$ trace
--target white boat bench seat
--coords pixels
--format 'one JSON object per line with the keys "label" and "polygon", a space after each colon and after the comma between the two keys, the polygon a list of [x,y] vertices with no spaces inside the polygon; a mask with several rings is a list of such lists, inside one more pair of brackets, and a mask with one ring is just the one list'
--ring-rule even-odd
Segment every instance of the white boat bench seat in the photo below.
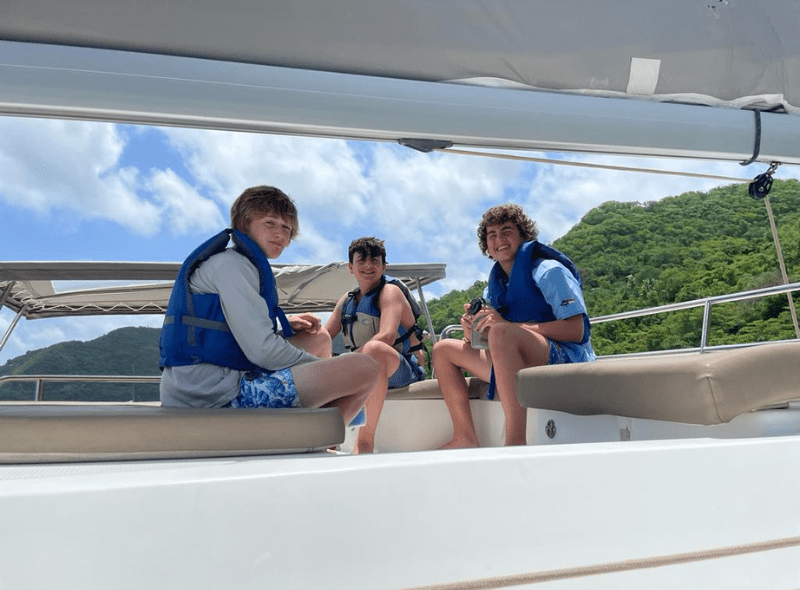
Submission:
{"label": "white boat bench seat", "polygon": [[[405,387],[388,390],[387,399],[400,399],[404,400],[425,399],[442,399],[438,384],[438,380],[434,379],[425,379],[425,380],[413,383]],[[470,399],[485,399],[488,391],[488,384],[473,377],[468,377],[467,380],[469,396]]]}
{"label": "white boat bench seat", "polygon": [[517,373],[517,389],[519,402],[526,407],[584,415],[606,414],[627,417],[705,425],[727,423],[738,415],[800,398],[800,341],[794,341],[702,353],[690,353],[641,358],[607,359],[598,362],[528,368]]}
{"label": "white boat bench seat", "polygon": [[134,403],[4,402],[0,405],[0,463],[34,463],[194,458],[295,453],[321,450],[342,443],[345,437],[344,423],[339,409],[198,409],[162,407],[158,404]]}

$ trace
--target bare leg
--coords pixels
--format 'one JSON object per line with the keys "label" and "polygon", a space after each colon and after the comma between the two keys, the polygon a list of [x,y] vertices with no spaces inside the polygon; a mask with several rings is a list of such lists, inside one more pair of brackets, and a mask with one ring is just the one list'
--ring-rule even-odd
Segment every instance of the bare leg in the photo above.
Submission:
{"label": "bare leg", "polygon": [[345,423],[349,423],[364,404],[369,394],[374,387],[378,376],[377,364],[368,355],[354,355],[341,356],[316,362],[298,365],[291,368],[302,406],[311,408],[326,407],[337,407],[341,410]]}
{"label": "bare leg", "polygon": [[494,364],[496,390],[503,407],[506,420],[505,446],[526,445],[527,409],[520,404],[516,395],[516,373],[523,368],[547,364],[549,353],[549,343],[544,336],[524,329],[514,324],[507,323],[493,325],[489,333],[489,344]]}
{"label": "bare leg", "polygon": [[434,347],[432,363],[441,393],[446,403],[453,422],[453,438],[440,449],[470,447],[478,447],[479,443],[471,412],[466,381],[461,369],[467,371],[482,380],[489,381],[491,365],[490,357],[483,351],[473,349],[470,344],[462,340],[447,339],[437,342]]}
{"label": "bare leg", "polygon": [[375,360],[379,369],[376,384],[370,393],[366,403],[366,423],[359,430],[355,447],[355,453],[373,453],[375,436],[379,419],[387,393],[389,376],[393,374],[398,368],[400,361],[400,355],[394,348],[383,342],[370,340],[359,351]]}
{"label": "bare leg", "polygon": [[315,332],[306,331],[297,333],[286,340],[293,345],[321,358],[331,358],[332,354],[332,346],[330,336],[326,330],[320,329]]}

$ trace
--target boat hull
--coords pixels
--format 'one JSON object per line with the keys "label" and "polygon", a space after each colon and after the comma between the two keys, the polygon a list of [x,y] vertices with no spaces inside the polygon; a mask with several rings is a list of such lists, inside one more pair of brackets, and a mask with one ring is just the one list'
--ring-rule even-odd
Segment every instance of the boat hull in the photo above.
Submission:
{"label": "boat hull", "polygon": [[[581,444],[357,456],[317,455],[175,461],[0,467],[0,505],[5,521],[1,534],[0,570],[8,587],[221,588],[403,588],[581,567],[800,537],[800,436],[740,440],[701,439]],[[800,546],[794,546],[675,565],[570,578],[535,587],[580,588],[615,587],[796,588],[800,582]]]}

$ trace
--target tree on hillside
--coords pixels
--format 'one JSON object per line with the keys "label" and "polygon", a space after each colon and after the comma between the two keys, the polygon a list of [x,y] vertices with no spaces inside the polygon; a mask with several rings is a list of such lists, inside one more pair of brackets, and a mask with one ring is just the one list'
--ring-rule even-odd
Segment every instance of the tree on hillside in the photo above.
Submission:
{"label": "tree on hillside", "polygon": [[[781,282],[775,248],[764,203],[750,198],[744,185],[730,185],[704,193],[692,192],[650,203],[606,203],[592,210],[567,234],[554,242],[554,246],[570,256],[585,276],[584,292],[590,315],[596,316],[774,285]],[[605,354],[698,346],[700,337],[700,310],[688,311],[597,325],[594,331],[594,343],[598,353]],[[712,312],[711,344],[795,337],[785,295],[725,308],[720,306]],[[771,200],[790,280],[800,279],[800,184],[797,180],[777,181],[773,185]]]}
{"label": "tree on hillside", "polygon": [[[130,327],[115,330],[99,338],[86,342],[74,341],[64,342],[31,352],[11,360],[0,368],[0,374],[85,375],[160,375],[158,341],[160,330],[152,328]],[[158,384],[109,384],[70,382],[62,383],[55,382],[44,384],[45,399],[52,401],[89,400],[105,401],[154,401],[159,399]],[[5,383],[0,388],[0,399],[11,400],[32,400],[35,393],[35,384],[27,382]]]}

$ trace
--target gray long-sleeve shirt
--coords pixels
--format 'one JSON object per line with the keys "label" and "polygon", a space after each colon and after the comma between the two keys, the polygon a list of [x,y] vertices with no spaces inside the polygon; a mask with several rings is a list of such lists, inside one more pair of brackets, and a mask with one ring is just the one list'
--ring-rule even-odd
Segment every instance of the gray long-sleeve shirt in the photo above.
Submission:
{"label": "gray long-sleeve shirt", "polygon": [[[195,293],[219,293],[223,313],[234,337],[249,360],[255,364],[268,370],[275,370],[317,360],[318,358],[294,346],[281,336],[275,333],[266,302],[259,293],[259,277],[257,268],[244,256],[232,249],[227,249],[202,263],[190,278],[190,292]],[[239,385],[243,372],[211,364],[196,364],[183,366],[165,367],[161,377],[160,394],[162,405],[190,407],[221,407],[238,395]]]}

